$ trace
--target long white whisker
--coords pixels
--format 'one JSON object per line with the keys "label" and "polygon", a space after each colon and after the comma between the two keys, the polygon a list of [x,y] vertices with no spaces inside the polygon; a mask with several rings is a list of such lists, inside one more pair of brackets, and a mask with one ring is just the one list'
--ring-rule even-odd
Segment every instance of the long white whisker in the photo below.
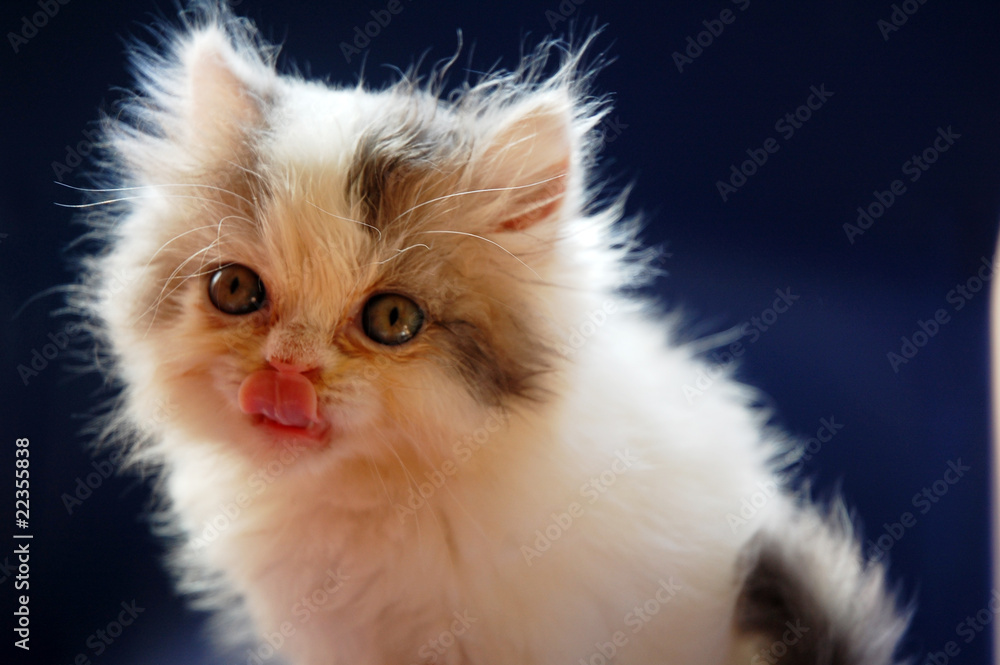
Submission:
{"label": "long white whisker", "polygon": [[[202,230],[217,227],[221,229],[222,223],[228,219],[242,219],[246,221],[250,221],[243,217],[230,215],[220,219],[218,224],[214,224],[201,226],[188,230],[175,236],[160,246],[145,265],[144,269],[149,267],[155,258],[171,243],[189,234]],[[217,245],[221,237],[221,231],[213,244]]]}
{"label": "long white whisker", "polygon": [[109,199],[96,202],[81,204],[66,204],[55,202],[54,205],[65,208],[77,209],[88,208],[111,204],[126,201],[143,199],[148,197],[132,196],[134,197],[125,197],[113,199]]}
{"label": "long white whisker", "polygon": [[451,230],[428,230],[419,232],[422,234],[450,234],[466,236],[480,239],[493,245],[502,250],[534,274],[537,278],[541,279],[541,276],[522,260],[498,243],[494,241],[479,235],[471,233]]}
{"label": "long white whisker", "polygon": [[143,313],[138,316],[136,320],[140,319],[152,311],[153,315],[146,332],[153,326],[160,305],[190,279],[201,276],[208,273],[200,270],[192,274],[183,277],[177,285],[168,292],[166,290],[170,283],[181,271],[186,265],[200,255],[210,251],[215,247],[216,243],[213,243],[193,254],[183,262],[164,280],[164,284],[160,293],[155,300]]}
{"label": "long white whisker", "polygon": [[[227,219],[246,219],[238,216],[227,216],[220,219],[218,224],[219,232],[216,239],[210,244],[189,257],[175,268],[173,272],[164,281],[164,285],[156,299],[139,318],[146,315],[152,309],[158,309],[159,305],[188,279],[206,274],[202,271],[205,265],[204,257],[198,270],[193,274],[186,276],[181,283],[168,293],[164,293],[171,280],[182,270],[184,266],[197,256],[202,255],[221,244],[222,236],[221,230],[223,222]],[[148,269],[157,255],[166,248],[168,244],[190,233],[209,228],[215,227],[217,225],[207,225],[189,230],[176,236],[162,245],[147,262],[143,268]],[[155,320],[155,312],[153,319],[150,323],[150,328]]]}
{"label": "long white whisker", "polygon": [[[121,192],[141,190],[152,190],[169,187],[198,188],[207,189],[232,195],[251,206],[253,206],[253,202],[237,193],[227,189],[213,185],[197,183],[188,184],[182,183],[172,183],[112,188],[85,188],[73,186],[68,184],[55,181],[57,184],[76,191],[92,193],[117,192]],[[62,207],[84,207],[82,206],[66,205],[56,203]]]}
{"label": "long white whisker", "polygon": [[519,190],[538,186],[554,180],[566,177],[564,173],[538,181],[524,185],[492,188],[486,188],[474,190],[470,190],[443,195],[415,205],[396,216],[392,221],[394,222],[406,215],[422,207],[444,200],[473,194],[495,192]]}
{"label": "long white whisker", "polygon": [[336,219],[355,223],[368,228],[374,231],[378,234],[378,240],[381,241],[382,235],[380,229],[370,224],[350,218],[334,214],[315,204],[310,201],[306,201],[306,202],[322,212]]}
{"label": "long white whisker", "polygon": [[420,247],[430,250],[431,248],[427,245],[422,243],[418,243],[402,249],[396,249],[397,254],[389,258],[382,261],[377,261],[372,263],[371,265],[382,265],[391,261],[397,258],[402,254],[410,250],[415,248]]}
{"label": "long white whisker", "polygon": [[[129,201],[153,198],[149,196],[132,196],[130,197],[123,197],[95,202],[82,204],[64,204],[56,202],[54,205],[65,208],[74,209],[79,209],[90,208]],[[241,211],[238,207],[205,197],[201,197],[190,195],[171,195],[172,198],[178,198],[209,202],[219,204],[236,211]]]}

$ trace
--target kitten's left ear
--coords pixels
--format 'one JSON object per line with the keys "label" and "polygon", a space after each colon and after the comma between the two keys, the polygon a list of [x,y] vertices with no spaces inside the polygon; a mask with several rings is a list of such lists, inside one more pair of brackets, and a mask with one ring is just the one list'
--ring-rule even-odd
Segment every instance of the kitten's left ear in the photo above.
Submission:
{"label": "kitten's left ear", "polygon": [[568,91],[554,90],[533,95],[503,112],[502,118],[488,138],[482,171],[482,187],[487,188],[507,188],[502,199],[502,212],[496,220],[495,231],[519,231],[533,227],[544,221],[558,219],[564,211],[571,185],[574,151],[573,103]]}

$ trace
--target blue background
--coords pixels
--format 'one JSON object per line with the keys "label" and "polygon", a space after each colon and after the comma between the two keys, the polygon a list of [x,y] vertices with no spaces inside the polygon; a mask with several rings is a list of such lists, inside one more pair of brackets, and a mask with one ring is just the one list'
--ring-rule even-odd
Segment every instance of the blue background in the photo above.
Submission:
{"label": "blue background", "polygon": [[[957,310],[948,292],[972,278],[993,252],[1000,196],[1000,130],[997,126],[1000,3],[928,0],[886,39],[877,24],[893,14],[891,2],[748,3],[725,0],[659,6],[623,2],[425,2],[414,0],[370,41],[365,68],[367,80],[382,84],[395,76],[383,63],[406,66],[425,51],[430,63],[453,54],[461,27],[476,69],[513,65],[522,43],[567,30],[559,7],[580,25],[605,24],[596,46],[615,59],[596,77],[596,91],[615,96],[600,172],[617,188],[634,183],[628,211],[644,216],[647,240],[666,249],[655,297],[689,314],[692,335],[720,331],[762,315],[782,288],[800,298],[746,349],[738,374],[770,397],[779,423],[803,437],[814,436],[824,417],[844,426],[802,466],[820,497],[841,491],[874,541],[907,511],[916,518],[889,551],[892,579],[919,604],[906,652],[920,660],[954,640],[961,651],[951,663],[987,663],[991,639],[984,631],[967,644],[955,628],[989,601],[987,294],[984,288]],[[69,516],[60,497],[93,470],[82,416],[101,399],[99,376],[74,377],[67,351],[25,385],[17,370],[67,325],[49,314],[59,306],[59,296],[31,297],[72,280],[66,247],[83,229],[56,203],[78,203],[78,193],[56,185],[54,167],[116,97],[113,86],[128,86],[123,39],[142,37],[152,16],[175,14],[169,3],[72,0],[15,53],[7,36],[0,45],[0,156],[0,314],[5,322],[0,350],[1,478],[12,479],[14,438],[31,437],[32,467],[31,652],[5,662],[65,664],[82,652],[101,665],[213,662],[200,615],[184,610],[158,560],[162,550],[142,517],[149,490],[134,476],[109,477]],[[238,9],[285,46],[280,63],[353,84],[362,58],[347,62],[340,48],[384,1],[294,4],[242,1]],[[849,242],[844,227],[898,178],[907,188],[864,234]],[[950,318],[909,362],[894,369],[886,358],[941,308]],[[716,186],[772,136],[780,147],[725,202]],[[101,654],[96,656],[87,639],[118,616],[121,602],[135,600],[145,611]],[[729,7],[736,19],[679,72],[672,56]],[[960,136],[915,183],[901,169],[948,127]],[[834,93],[789,139],[774,124],[807,101],[812,85]],[[943,478],[949,462],[959,460],[970,470],[923,514],[913,497]],[[34,1],[13,0],[0,9],[0,35],[22,29],[22,18],[40,10]],[[14,581],[0,569],[4,642],[9,640]],[[86,187],[85,165],[60,175],[67,184]],[[14,493],[4,491],[0,503],[10,512]]]}

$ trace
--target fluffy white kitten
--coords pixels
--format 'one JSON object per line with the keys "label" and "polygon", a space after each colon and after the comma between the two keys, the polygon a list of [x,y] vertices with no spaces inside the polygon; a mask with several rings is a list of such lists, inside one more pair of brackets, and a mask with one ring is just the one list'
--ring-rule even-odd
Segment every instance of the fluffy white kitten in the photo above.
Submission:
{"label": "fluffy white kitten", "polygon": [[885,592],[881,566],[864,561],[841,509],[828,518],[784,489],[785,437],[769,429],[752,391],[724,376],[695,400],[683,393],[709,365],[641,302],[622,292],[648,273],[619,205],[595,206],[596,184],[588,177],[606,105],[587,96],[579,50],[548,43],[511,73],[493,73],[444,95],[438,71],[423,83],[411,74],[386,90],[338,87],[275,72],[275,53],[247,22],[208,2],[194,7],[162,51],[140,47],[135,58],[139,89],[104,126],[111,199],[93,219],[108,250],[90,261],[88,312],[123,393],[111,431],[145,430],[128,445],[134,462],[157,472],[181,587],[217,613],[232,636],[246,626],[255,637],[237,653],[239,662],[257,663],[275,657],[297,665],[538,664],[890,663],[905,622]]}

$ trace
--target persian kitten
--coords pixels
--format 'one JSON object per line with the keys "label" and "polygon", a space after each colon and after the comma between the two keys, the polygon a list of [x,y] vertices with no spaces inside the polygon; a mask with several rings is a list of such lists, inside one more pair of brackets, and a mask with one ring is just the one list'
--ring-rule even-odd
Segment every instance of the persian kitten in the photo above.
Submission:
{"label": "persian kitten", "polygon": [[774,663],[889,664],[907,621],[885,588],[883,568],[863,558],[843,508],[818,510],[789,488],[785,470],[795,447],[768,425],[753,391],[723,375],[694,400],[683,392],[710,368],[695,346],[679,343],[676,327],[629,291],[652,272],[617,201],[601,205],[591,173],[606,103],[589,95],[580,48],[547,42],[512,72],[493,72],[444,94],[444,66],[424,80],[411,73],[384,90],[334,86],[275,71],[276,50],[224,7],[206,1],[185,12],[182,29],[165,32],[165,49],[137,48],[137,92],[103,121],[105,196],[91,220],[107,249],[89,260],[84,310],[122,395],[107,429],[136,465],[155,474],[179,585],[201,607],[210,608],[249,664],[275,658],[299,665],[418,663],[550,665]]}

